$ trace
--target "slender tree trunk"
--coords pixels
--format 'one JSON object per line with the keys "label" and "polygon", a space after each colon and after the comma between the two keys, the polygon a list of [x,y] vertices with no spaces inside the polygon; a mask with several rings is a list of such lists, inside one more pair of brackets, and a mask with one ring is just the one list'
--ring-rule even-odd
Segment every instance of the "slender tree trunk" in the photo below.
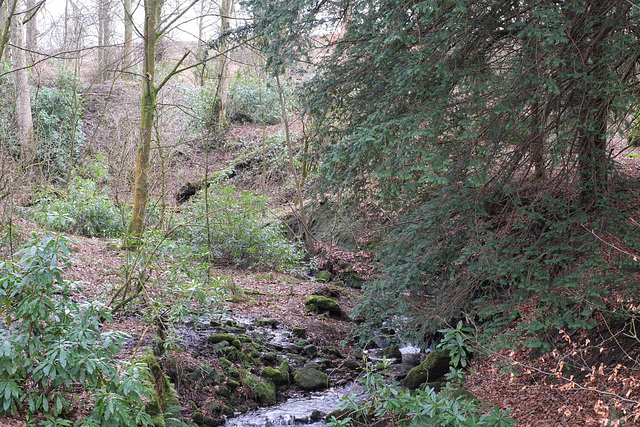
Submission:
{"label": "slender tree trunk", "polygon": [[145,11],[144,34],[143,84],[142,93],[142,103],[139,141],[137,154],[135,178],[134,204],[131,224],[129,230],[132,241],[128,243],[131,248],[138,245],[144,229],[146,214],[146,209],[149,197],[149,163],[153,128],[158,90],[155,84],[155,69],[156,45],[159,37],[158,24],[162,2],[157,0],[145,0],[144,5]]}
{"label": "slender tree trunk", "polygon": [[544,179],[546,176],[545,163],[545,147],[546,137],[545,132],[548,115],[548,102],[544,102],[542,108],[537,101],[532,108],[532,119],[530,137],[530,146],[531,160],[535,169],[534,180],[538,181]]}
{"label": "slender tree trunk", "polygon": [[133,33],[132,7],[131,0],[124,0],[124,48],[123,63],[124,79],[129,80],[133,78],[133,76],[129,71],[133,63],[133,41],[132,37]]}
{"label": "slender tree trunk", "polygon": [[300,221],[303,228],[304,242],[308,253],[313,254],[315,253],[315,245],[307,223],[303,197],[303,188],[294,163],[292,142],[290,136],[289,124],[283,92],[279,77],[276,73],[276,78],[283,121],[285,129],[285,139],[287,144],[288,154],[288,161],[291,172],[294,178],[294,182],[296,191],[296,200],[299,205],[299,209]]}
{"label": "slender tree trunk", "polygon": [[12,42],[13,46],[12,51],[13,68],[15,72],[14,79],[16,98],[16,112],[18,124],[19,136],[22,149],[22,162],[23,168],[27,168],[31,167],[35,157],[36,149],[36,140],[33,126],[31,109],[30,90],[27,67],[26,54],[23,48],[25,43],[24,36],[24,27],[22,21],[21,16],[14,16],[12,20]]}
{"label": "slender tree trunk", "polygon": [[[204,24],[205,6],[205,2],[201,0],[200,15],[198,19],[198,45],[197,49],[196,56],[199,61],[204,61],[205,49],[204,48]],[[207,66],[205,62],[203,62],[198,69],[199,74],[198,78],[200,87],[204,87],[205,85]]]}
{"label": "slender tree trunk", "polygon": [[39,34],[37,23],[35,5],[36,7],[36,0],[26,0],[26,8],[29,12],[26,17],[29,21],[25,24],[26,30],[26,46],[29,51],[31,59],[31,63],[35,62],[37,58],[35,58],[35,52],[38,48],[38,42],[37,42]]}
{"label": "slender tree trunk", "polygon": [[103,83],[106,77],[106,71],[108,59],[108,46],[110,43],[110,1],[106,0],[99,0],[99,10],[98,47],[98,70],[97,79],[98,83]]}
{"label": "slender tree trunk", "polygon": [[0,60],[3,60],[5,48],[8,43],[10,39],[11,31],[11,23],[14,18],[14,14],[17,6],[18,0],[4,0],[0,5],[0,25],[1,23],[0,32]]}
{"label": "slender tree trunk", "polygon": [[[226,116],[226,110],[228,91],[229,69],[228,71],[229,59],[226,52],[228,43],[227,45],[226,37],[223,36],[220,46],[221,54],[218,63],[218,84],[216,96],[216,101],[218,104],[218,120],[216,128],[217,131],[222,131],[228,124]],[[221,25],[221,35],[230,29],[229,17],[233,10],[233,0],[222,0],[220,5]]]}

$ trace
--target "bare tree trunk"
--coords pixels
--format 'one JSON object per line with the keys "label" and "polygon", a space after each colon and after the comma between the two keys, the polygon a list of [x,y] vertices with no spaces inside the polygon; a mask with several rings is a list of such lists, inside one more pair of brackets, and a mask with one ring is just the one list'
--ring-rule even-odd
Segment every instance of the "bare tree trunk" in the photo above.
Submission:
{"label": "bare tree trunk", "polygon": [[25,18],[29,20],[25,23],[26,31],[26,48],[30,51],[31,59],[31,63],[34,63],[36,59],[34,52],[38,49],[38,45],[37,41],[39,34],[37,26],[36,12],[37,14],[36,5],[36,0],[26,0],[26,8],[29,12]]}
{"label": "bare tree trunk", "polygon": [[108,59],[108,46],[110,43],[110,0],[99,0],[99,9],[98,18],[99,22],[98,35],[98,68],[97,79],[98,83],[103,83],[106,77],[105,75]]}
{"label": "bare tree trunk", "polygon": [[133,31],[132,8],[131,0],[124,0],[124,51],[123,64],[124,78],[128,80],[132,79],[133,75],[129,71],[133,64],[133,44],[132,39]]}
{"label": "bare tree trunk", "polygon": [[220,5],[221,25],[221,33],[222,37],[220,47],[221,54],[218,63],[218,85],[216,93],[216,100],[218,109],[218,120],[216,130],[221,132],[228,124],[226,114],[226,110],[228,91],[229,72],[228,67],[229,63],[229,59],[226,51],[228,46],[224,33],[230,30],[229,18],[234,6],[233,0],[222,0]]}
{"label": "bare tree trunk", "polygon": [[26,53],[23,48],[25,43],[24,38],[24,28],[21,16],[14,16],[12,20],[12,32],[11,36],[13,45],[12,52],[13,68],[15,73],[14,79],[16,98],[16,112],[18,124],[22,155],[22,164],[23,168],[27,168],[31,167],[35,157],[36,149],[36,140],[33,125],[30,98],[30,85],[29,87]]}
{"label": "bare tree trunk", "polygon": [[293,176],[296,192],[296,200],[299,204],[299,209],[300,221],[303,228],[304,242],[308,253],[313,254],[315,253],[315,245],[309,229],[304,207],[303,192],[302,182],[298,175],[294,162],[293,155],[293,148],[290,136],[289,124],[283,92],[279,77],[276,73],[276,78],[283,121],[285,129],[285,138],[288,150],[288,160],[290,169]]}
{"label": "bare tree trunk", "polygon": [[1,23],[0,32],[0,60],[2,60],[4,55],[5,48],[9,41],[11,32],[11,23],[14,18],[14,13],[15,13],[18,0],[8,0],[0,2],[0,25]]}
{"label": "bare tree trunk", "polygon": [[144,228],[146,213],[146,209],[149,197],[149,165],[152,135],[158,91],[155,84],[155,69],[156,47],[159,36],[158,23],[162,2],[158,0],[145,0],[144,5],[145,10],[144,37],[143,80],[140,132],[136,164],[134,200],[132,219],[129,230],[131,241],[127,244],[133,248],[139,244]]}
{"label": "bare tree trunk", "polygon": [[205,6],[205,2],[201,1],[200,15],[198,19],[198,45],[197,49],[196,56],[198,60],[203,62],[198,70],[199,74],[199,83],[201,87],[205,87],[205,81],[207,68],[207,64],[203,60],[205,52],[203,41],[204,33],[204,24]]}

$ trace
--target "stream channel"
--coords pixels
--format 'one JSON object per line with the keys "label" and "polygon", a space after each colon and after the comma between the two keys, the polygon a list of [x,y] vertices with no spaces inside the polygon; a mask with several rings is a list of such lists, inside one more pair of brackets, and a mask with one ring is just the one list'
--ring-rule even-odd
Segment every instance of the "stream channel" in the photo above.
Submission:
{"label": "stream channel", "polygon": [[[319,346],[315,351],[315,345],[309,339],[307,344],[300,344],[301,340],[292,335],[291,331],[278,324],[252,319],[234,317],[196,331],[187,327],[176,331],[182,343],[182,347],[194,356],[212,361],[226,356],[219,344],[213,344],[210,338],[212,334],[230,333],[246,337],[241,351],[246,351],[245,347],[260,348],[261,358],[257,363],[269,366],[264,355],[277,353],[277,360],[273,360],[270,364],[277,367],[283,360],[290,365],[289,374],[292,379],[298,369],[302,370],[312,366],[328,375],[329,388],[314,390],[303,390],[298,383],[291,380],[289,386],[278,387],[276,403],[249,410],[237,411],[233,405],[234,413],[221,414],[219,419],[227,421],[222,425],[230,427],[326,426],[325,419],[330,413],[339,408],[342,398],[349,395],[364,396],[363,388],[356,379],[361,373],[360,369],[345,369],[347,359],[343,355],[331,357],[329,349]],[[391,365],[389,373],[399,379],[420,362],[425,356],[417,347],[406,345],[399,349],[402,354],[401,360]],[[382,359],[383,348],[364,350],[369,363],[375,363]],[[244,375],[259,377],[259,367]],[[239,382],[245,382],[245,378],[241,375],[234,378]],[[230,382],[221,382],[221,387]]]}

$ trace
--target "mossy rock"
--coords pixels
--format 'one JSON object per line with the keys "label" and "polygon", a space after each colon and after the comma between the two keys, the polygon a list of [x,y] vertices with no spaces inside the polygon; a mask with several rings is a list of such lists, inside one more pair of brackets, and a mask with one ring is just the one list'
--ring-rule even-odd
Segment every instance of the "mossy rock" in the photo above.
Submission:
{"label": "mossy rock", "polygon": [[273,352],[267,352],[263,354],[261,358],[264,362],[268,363],[275,364],[278,362],[279,358],[278,354]]}
{"label": "mossy rock", "polygon": [[336,347],[330,346],[326,346],[322,348],[322,353],[329,357],[333,359],[340,359],[344,358],[342,354]]}
{"label": "mossy rock", "polygon": [[294,327],[293,329],[292,327],[291,333],[292,335],[301,339],[303,339],[307,337],[307,330],[304,328],[298,327]]}
{"label": "mossy rock", "polygon": [[334,300],[323,296],[317,295],[309,295],[305,300],[305,304],[307,312],[313,312],[318,313],[329,312],[330,314],[340,316],[342,312],[339,304]]}
{"label": "mossy rock", "polygon": [[253,340],[249,335],[245,334],[240,334],[237,338],[240,342],[245,343],[252,343],[253,341]]}
{"label": "mossy rock", "polygon": [[239,339],[237,339],[235,335],[231,334],[212,334],[209,338],[209,342],[216,344],[224,341],[228,342],[232,346],[238,349],[241,347],[241,343]]}
{"label": "mossy rock", "polygon": [[262,319],[258,319],[254,322],[256,326],[267,327],[275,328],[277,327],[279,323],[277,319],[273,318],[260,318]]}
{"label": "mossy rock", "polygon": [[461,399],[466,401],[470,403],[475,403],[479,404],[480,402],[471,392],[461,387],[454,387],[450,388],[443,388],[440,393],[441,395],[449,397],[453,399]]}
{"label": "mossy rock", "polygon": [[316,369],[308,367],[305,367],[295,371],[293,375],[295,384],[306,391],[319,390],[327,388],[329,384],[329,376],[326,374]]}
{"label": "mossy rock", "polygon": [[409,389],[417,389],[424,383],[437,380],[447,373],[449,371],[450,357],[447,351],[440,350],[435,350],[430,352],[422,363],[409,371],[402,384]]}
{"label": "mossy rock", "polygon": [[262,377],[273,382],[277,386],[283,385],[287,383],[288,379],[288,374],[281,371],[281,370],[270,367],[264,367],[261,373]]}
{"label": "mossy rock", "polygon": [[285,378],[287,383],[289,383],[289,368],[290,370],[289,362],[286,360],[285,360],[280,364],[279,369],[279,370],[284,378]]}
{"label": "mossy rock", "polygon": [[391,358],[396,359],[396,362],[400,362],[402,359],[402,354],[398,346],[396,345],[390,345],[383,350],[382,353],[386,358]]}
{"label": "mossy rock", "polygon": [[315,281],[321,283],[326,283],[330,281],[331,281],[332,275],[329,271],[322,270],[317,272]]}
{"label": "mossy rock", "polygon": [[259,401],[265,404],[272,404],[276,402],[276,388],[274,383],[269,381],[264,381],[258,383],[253,389]]}
{"label": "mossy rock", "polygon": [[308,356],[311,357],[313,357],[317,355],[318,354],[318,350],[316,346],[312,344],[308,344],[310,345],[305,346],[303,350],[303,353]]}
{"label": "mossy rock", "polygon": [[192,416],[193,421],[200,427],[218,427],[224,424],[225,420],[222,418],[211,418],[206,416],[199,411],[195,411]]}
{"label": "mossy rock", "polygon": [[356,289],[361,289],[365,281],[358,273],[352,270],[341,273],[341,277],[345,284],[349,287]]}

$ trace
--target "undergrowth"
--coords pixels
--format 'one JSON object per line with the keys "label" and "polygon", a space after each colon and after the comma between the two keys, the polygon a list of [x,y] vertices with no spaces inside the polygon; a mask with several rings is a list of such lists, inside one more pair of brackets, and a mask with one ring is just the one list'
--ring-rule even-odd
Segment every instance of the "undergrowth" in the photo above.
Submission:
{"label": "undergrowth", "polygon": [[4,261],[0,263],[0,304],[3,308],[3,317],[0,323],[0,414],[25,413],[29,427],[42,418],[39,426],[72,425],[68,420],[71,410],[77,410],[79,402],[74,402],[79,386],[90,393],[80,405],[90,405],[91,415],[77,421],[76,426],[146,426],[151,424],[150,416],[143,411],[144,404],[153,391],[148,370],[145,366],[115,358],[125,337],[122,333],[105,332],[101,330],[101,318],[110,320],[109,312],[97,302],[78,303],[71,297],[82,293],[81,287],[63,279],[64,269],[69,267],[70,252],[65,238],[58,235],[46,234],[30,241],[18,254],[20,258],[18,262]]}
{"label": "undergrowth", "polygon": [[195,252],[201,253],[211,260],[231,262],[239,266],[260,267],[267,267],[283,270],[295,269],[303,258],[303,251],[301,247],[288,241],[279,222],[269,222],[267,198],[252,192],[239,190],[231,186],[219,187],[212,186],[185,209],[184,216],[188,225],[178,235],[180,241],[191,246]]}

